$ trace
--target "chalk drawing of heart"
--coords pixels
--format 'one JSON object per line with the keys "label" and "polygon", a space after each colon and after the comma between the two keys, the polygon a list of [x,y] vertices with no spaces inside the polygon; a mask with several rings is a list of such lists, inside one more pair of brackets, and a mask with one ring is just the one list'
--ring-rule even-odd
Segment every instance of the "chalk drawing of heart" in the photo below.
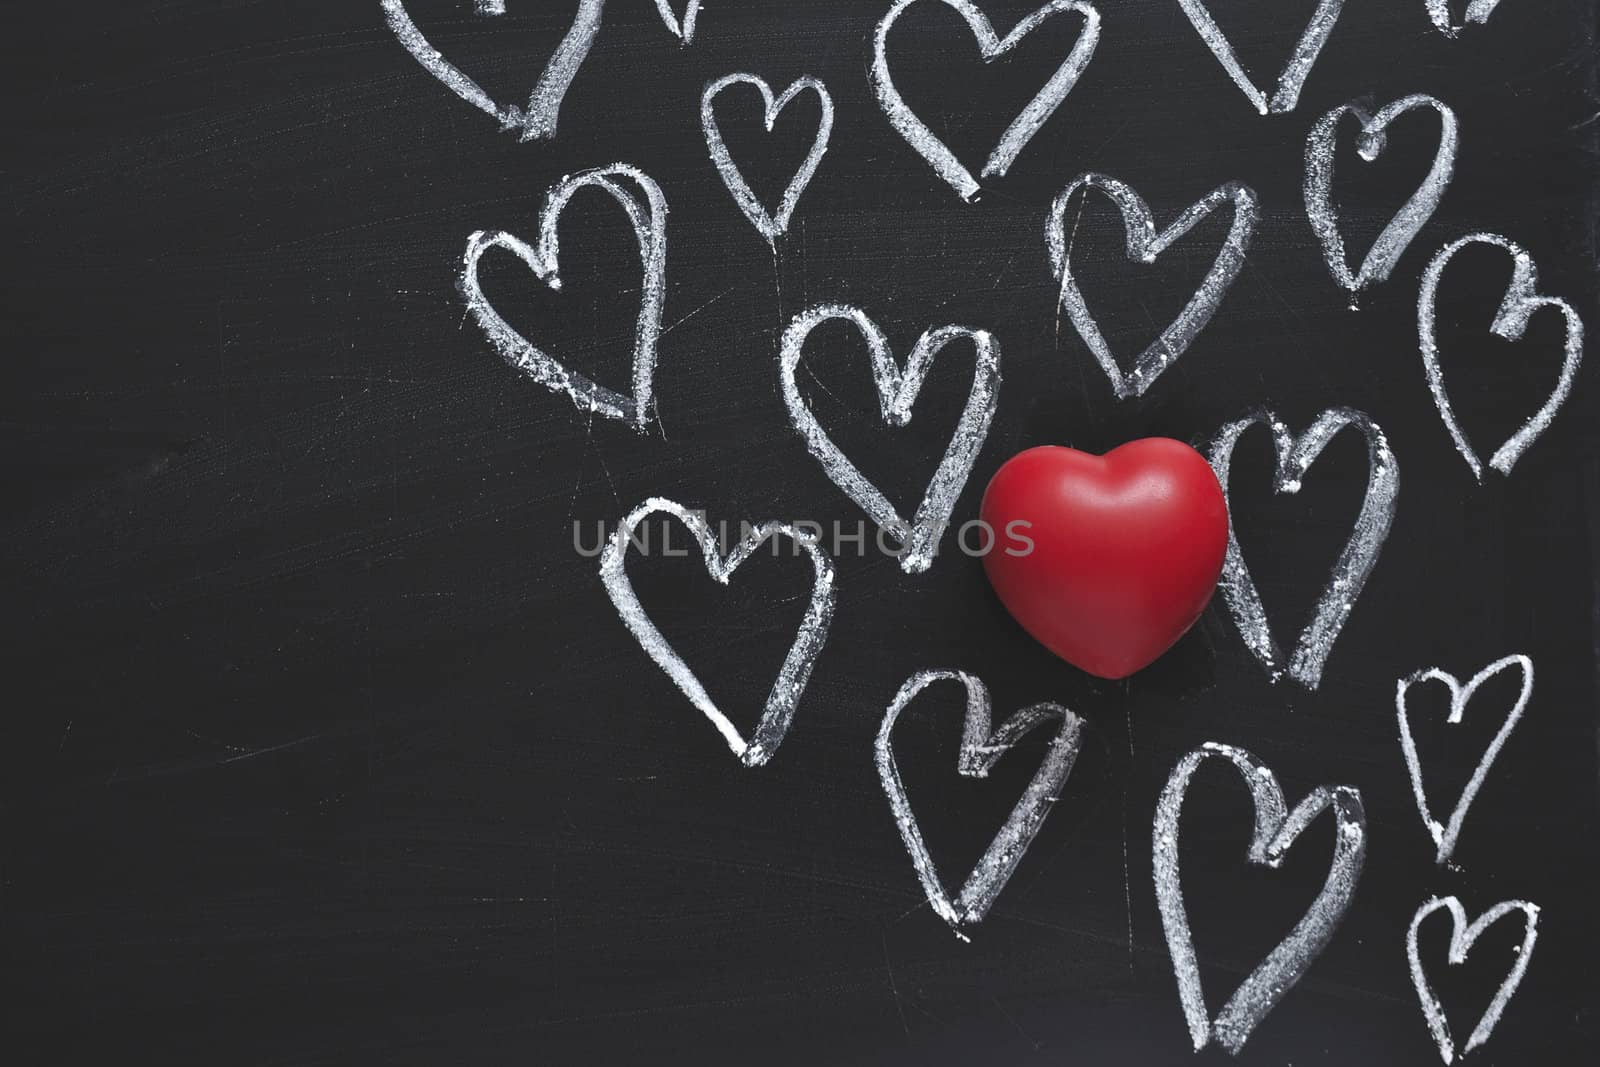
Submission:
{"label": "chalk drawing of heart", "polygon": [[1293,111],[1309,72],[1340,16],[1344,0],[1320,0],[1294,51],[1279,76],[1275,90],[1270,98],[1251,79],[1242,66],[1231,44],[1213,19],[1204,0],[1178,0],[1182,9],[1229,76],[1261,115]]}
{"label": "chalk drawing of heart", "polygon": [[[1072,711],[1053,703],[1041,703],[1024,708],[993,730],[988,690],[979,679],[962,671],[919,671],[904,683],[885,713],[875,744],[875,760],[893,815],[928,900],[934,911],[965,941],[960,927],[981,922],[1013,873],[1049,813],[1071,771],[1081,743],[1082,722]],[[903,709],[926,688],[938,681],[956,681],[966,688],[966,710],[957,770],[965,778],[985,778],[999,760],[1025,735],[1056,720],[1059,725],[1032,780],[955,898],[951,899],[928,851],[901,779],[892,746],[892,731]]]}
{"label": "chalk drawing of heart", "polygon": [[1472,244],[1492,245],[1506,250],[1513,258],[1513,274],[1489,331],[1507,341],[1521,341],[1534,314],[1547,306],[1561,312],[1566,324],[1563,365],[1554,389],[1540,409],[1492,454],[1488,466],[1508,476],[1520,457],[1548,428],[1572,389],[1583,356],[1584,324],[1576,310],[1566,300],[1539,294],[1537,269],[1531,254],[1511,240],[1491,233],[1476,233],[1460,238],[1441,249],[1425,271],[1419,291],[1418,304],[1419,346],[1429,387],[1445,425],[1458,450],[1481,483],[1484,465],[1461,429],[1445,390],[1436,336],[1437,291],[1444,271],[1458,251]]}
{"label": "chalk drawing of heart", "polygon": [[[830,479],[880,526],[904,546],[899,561],[904,573],[922,573],[931,566],[951,514],[986,438],[997,406],[1000,376],[998,341],[988,332],[960,326],[946,326],[926,331],[917,341],[904,368],[898,364],[881,329],[858,308],[832,304],[815,307],[796,316],[784,333],[780,349],[781,389],[793,424]],[[795,377],[807,338],[817,326],[836,319],[853,323],[866,340],[882,416],[894,428],[906,427],[934,358],[953,341],[970,338],[975,348],[975,371],[969,396],[950,443],[913,518],[909,522],[839,449],[815,418],[800,391]]]}
{"label": "chalk drawing of heart", "polygon": [[[746,530],[740,542],[725,555],[720,552],[716,534],[702,515],[667,499],[652,497],[624,517],[601,554],[600,573],[604,585],[621,618],[648,655],[722,735],[734,755],[747,767],[759,767],[772,758],[789,730],[816,661],[826,641],[836,599],[833,564],[815,538],[786,523],[769,522]],[[625,558],[639,524],[654,514],[673,515],[689,530],[700,546],[707,571],[714,580],[726,587],[735,571],[767,541],[784,536],[809,556],[814,574],[812,593],[796,638],[785,659],[765,703],[758,725],[747,742],[707,693],[699,679],[661,634],[640,604],[625,570]]]}
{"label": "chalk drawing of heart", "polygon": [[[1534,680],[1533,662],[1526,655],[1512,654],[1495,661],[1478,672],[1463,686],[1455,676],[1438,668],[1427,668],[1398,681],[1396,687],[1396,711],[1402,749],[1420,814],[1437,848],[1436,861],[1441,866],[1450,860],[1466,816],[1500,750],[1519,721],[1531,696]],[[1423,785],[1422,771],[1409,720],[1407,693],[1413,686],[1430,681],[1442,682],[1450,692],[1450,708],[1446,722],[1451,725],[1459,724],[1471,699],[1482,684],[1513,666],[1521,670],[1522,683],[1519,695],[1470,778],[1446,824],[1439,823],[1430,811]]]}
{"label": "chalk drawing of heart", "polygon": [[[1060,303],[1109,379],[1117,398],[1140,397],[1186,349],[1211,319],[1242,268],[1258,217],[1257,197],[1251,189],[1235,181],[1221,185],[1186,210],[1167,228],[1158,232],[1148,205],[1129,185],[1104,175],[1089,173],[1078,177],[1056,197],[1047,220],[1046,237],[1053,272],[1060,283]],[[1177,318],[1141,354],[1125,376],[1084,299],[1071,264],[1071,242],[1065,217],[1074,194],[1091,189],[1102,191],[1119,209],[1124,224],[1128,260],[1148,265],[1219,206],[1230,202],[1233,207],[1233,223],[1208,273]]]}
{"label": "chalk drawing of heart", "polygon": [[1432,24],[1447,37],[1453,39],[1457,38],[1468,24],[1482,25],[1486,23],[1501,0],[1470,0],[1464,11],[1464,20],[1462,24],[1453,24],[1449,6],[1450,0],[1426,0],[1426,6]]}
{"label": "chalk drawing of heart", "polygon": [[685,46],[692,44],[702,0],[688,0],[681,21],[674,11],[669,0],[655,0],[661,19],[668,30],[680,39]]}
{"label": "chalk drawing of heart", "polygon": [[[787,229],[799,199],[815,173],[827,148],[834,121],[834,109],[832,99],[823,83],[809,76],[797,79],[776,99],[769,85],[759,76],[734,72],[707,85],[702,95],[701,108],[702,126],[712,161],[740,209],[770,244]],[[780,113],[801,92],[811,90],[817,94],[821,108],[819,128],[806,158],[784,192],[776,215],[769,213],[756,196],[731,156],[723,140],[714,112],[714,97],[735,83],[753,86],[764,100],[764,126],[770,134]]]}
{"label": "chalk drawing of heart", "polygon": [[1260,411],[1225,426],[1212,443],[1210,459],[1226,496],[1233,452],[1240,435],[1257,423],[1271,429],[1277,461],[1273,485],[1274,493],[1298,494],[1304,475],[1339,431],[1352,427],[1366,439],[1369,463],[1367,490],[1351,536],[1338,558],[1307,626],[1302,630],[1286,669],[1283,654],[1273,636],[1258,591],[1243,558],[1233,525],[1231,504],[1228,548],[1219,588],[1246,645],[1276,681],[1285,674],[1313,691],[1319,685],[1325,662],[1371,572],[1394,519],[1399,488],[1399,467],[1381,429],[1365,413],[1342,407],[1325,410],[1298,438],[1270,411]]}
{"label": "chalk drawing of heart", "polygon": [[[621,163],[573,174],[550,189],[540,221],[540,236],[536,247],[501,231],[476,231],[468,240],[460,286],[470,313],[506,362],[550,390],[568,395],[580,410],[626,421],[639,433],[647,428],[653,409],[653,380],[665,287],[666,226],[667,204],[660,187],[642,171]],[[558,222],[563,211],[576,192],[592,187],[610,194],[628,215],[638,241],[643,271],[640,310],[636,326],[632,368],[633,387],[631,396],[609,389],[572,370],[526,339],[496,311],[480,287],[479,262],[486,251],[497,247],[518,256],[549,288],[560,290]],[[644,191],[644,204],[613,179],[628,178]]]}
{"label": "chalk drawing of heart", "polygon": [[[1309,220],[1323,247],[1326,262],[1338,283],[1352,293],[1387,279],[1412,240],[1432,216],[1452,178],[1457,149],[1457,121],[1453,111],[1438,99],[1424,94],[1414,94],[1387,104],[1374,115],[1355,102],[1331,110],[1316,123],[1307,139],[1304,196]],[[1368,163],[1376,161],[1386,147],[1386,129],[1397,117],[1417,108],[1431,108],[1438,113],[1441,124],[1440,143],[1428,175],[1381,233],[1355,273],[1350,270],[1331,192],[1334,170],[1337,127],[1343,116],[1354,115],[1361,127],[1357,145],[1359,158]]]}
{"label": "chalk drawing of heart", "polygon": [[1472,947],[1485,930],[1506,916],[1519,912],[1524,916],[1525,934],[1511,966],[1490,1004],[1470,1034],[1461,1054],[1470,1052],[1488,1040],[1508,1003],[1520,984],[1530,963],[1537,937],[1540,907],[1520,900],[1498,903],[1469,925],[1464,907],[1455,896],[1429,899],[1416,913],[1407,932],[1407,953],[1411,975],[1427,1025],[1445,1065],[1452,1064],[1457,1052],[1444,1009],[1428,982],[1420,958],[1418,943],[1418,930],[1422,922],[1441,908],[1449,910],[1453,924],[1447,960],[1450,965],[1463,965]]}
{"label": "chalk drawing of heart", "polygon": [[[555,137],[559,111],[566,93],[584,61],[600,28],[604,0],[580,0],[574,20],[541,74],[526,109],[496,102],[472,79],[436,50],[416,25],[402,0],[381,0],[389,27],[420,65],[464,101],[495,118],[505,130],[519,129],[522,142]],[[478,2],[478,14],[504,15],[504,2]]]}
{"label": "chalk drawing of heart", "polygon": [[[1003,177],[1018,155],[1069,94],[1093,55],[1100,34],[1100,14],[1085,0],[1050,0],[1020,22],[1002,39],[995,32],[987,16],[968,0],[939,0],[962,16],[977,39],[982,60],[988,64],[1012,50],[1031,32],[1052,16],[1075,10],[1086,22],[1069,54],[1047,83],[1004,132],[982,169],[982,177]],[[898,0],[876,27],[871,79],[878,101],[893,127],[963,199],[971,201],[982,189],[976,178],[910,109],[893,84],[887,57],[887,38],[899,15],[918,0]]]}
{"label": "chalk drawing of heart", "polygon": [[[1210,741],[1184,757],[1171,774],[1158,802],[1153,829],[1154,880],[1158,905],[1188,1028],[1196,1052],[1214,1040],[1230,1053],[1238,1054],[1258,1024],[1300,979],[1330,941],[1350,903],[1364,864],[1367,835],[1361,792],[1349,785],[1318,786],[1290,812],[1274,773],[1247,750]],[[1250,863],[1276,869],[1301,833],[1324,811],[1331,809],[1336,823],[1333,852],[1327,877],[1317,897],[1295,927],[1239,985],[1214,1020],[1209,1017],[1181,888],[1179,837],[1181,813],[1190,779],[1203,762],[1217,756],[1232,762],[1250,790],[1255,806],[1254,832],[1247,852]]]}

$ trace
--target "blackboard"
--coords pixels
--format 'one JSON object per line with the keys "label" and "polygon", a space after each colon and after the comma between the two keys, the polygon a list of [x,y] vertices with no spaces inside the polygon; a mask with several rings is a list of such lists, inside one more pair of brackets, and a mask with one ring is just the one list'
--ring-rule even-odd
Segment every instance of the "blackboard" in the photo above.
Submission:
{"label": "blackboard", "polygon": [[[1473,1063],[1584,1063],[1598,1035],[1600,440],[1592,370],[1512,471],[1475,478],[1445,430],[1418,353],[1417,290],[1434,253],[1470,232],[1502,234],[1537,260],[1540,287],[1595,327],[1596,8],[1585,0],[1508,0],[1451,38],[1433,26],[1425,0],[1346,0],[1292,110],[1261,117],[1173,0],[1101,0],[1101,40],[1077,84],[1008,168],[968,204],[892,128],[871,89],[872,39],[888,0],[708,2],[687,45],[644,0],[612,0],[548,139],[525,140],[451,93],[402,48],[379,2],[80,3],[11,11],[5,359],[0,365],[5,700],[0,871],[8,1062],[323,1063],[1226,1063],[1217,1044],[1193,1052],[1152,884],[1152,817],[1172,768],[1206,741],[1246,748],[1275,773],[1291,805],[1320,785],[1357,787],[1368,827],[1366,865],[1337,934],[1237,1054],[1239,1064],[1436,1063],[1406,960],[1406,929],[1425,900],[1454,894],[1474,917],[1501,900],[1537,903],[1541,935],[1522,984]],[[1124,682],[1099,681],[1054,658],[1008,618],[975,559],[946,544],[927,574],[907,574],[872,546],[837,553],[834,623],[780,752],[747,768],[623,627],[586,548],[647,496],[704,509],[710,521],[863,522],[791,427],[778,379],[778,339],[795,314],[825,302],[862,308],[902,358],[923,329],[953,323],[991,331],[1003,349],[998,411],[953,514],[968,519],[998,465],[1033,444],[1101,451],[1150,434],[1206,445],[1223,425],[1267,407],[1298,431],[1331,406],[1361,410],[1383,429],[1402,474],[1393,528],[1314,689],[1262,669],[1219,598],[1172,652]],[[531,381],[498,357],[457,291],[463,250],[475,230],[535,235],[545,195],[563,176],[622,161],[651,176],[670,205],[654,414],[639,434]],[[956,938],[925,901],[873,764],[874,735],[900,684],[929,669],[964,669],[987,683],[997,713],[1054,700],[1084,720],[1081,752],[1047,820],[987,918]],[[1227,181],[1255,191],[1260,219],[1238,278],[1205,330],[1142,396],[1120,399],[1061,309],[1044,235],[1051,199],[1085,171],[1135,187],[1162,225]],[[1387,280],[1351,297],[1331,276],[1302,201],[1306,133],[1331,108],[1413,93],[1445,101],[1460,122],[1454,180]],[[1183,809],[1184,893],[1211,1012],[1297,920],[1326,875],[1332,822],[1321,818],[1276,871],[1245,862],[1252,803],[1235,774],[1206,764]],[[629,560],[637,595],[741,730],[750,729],[807,603],[805,561],[757,557],[724,589],[690,557]],[[1443,867],[1417,810],[1396,728],[1396,681],[1432,665],[1463,679],[1512,652],[1536,663],[1537,683]],[[1229,486],[1237,537],[1281,639],[1302,627],[1349,532],[1368,479],[1360,436],[1338,435],[1294,495],[1271,493],[1271,436],[1257,427],[1239,441]],[[562,218],[562,292],[548,291],[508,255],[485,261],[483,289],[521,330],[599,381],[626,383],[640,288],[628,219],[591,190]],[[991,65],[952,9],[929,0],[904,14],[892,36],[896,88],[972,171],[1077,40],[1080,17],[1054,17]],[[704,86],[732,72],[824,82],[837,112],[828,151],[774,247],[742,215],[710,160],[699,117]],[[1512,269],[1506,251],[1473,245],[1455,258],[1438,291],[1438,345],[1458,419],[1485,459],[1547,397],[1561,367],[1561,317],[1539,314],[1517,344],[1488,333]],[[830,325],[812,339],[801,384],[836,443],[904,510],[938,463],[969,387],[970,356],[940,358],[905,429],[884,425],[859,339]],[[953,880],[986,845],[1044,752],[1031,734],[981,782],[955,775],[961,696],[948,686],[920,696],[895,732],[899,765],[933,856]],[[1127,262],[1119,217],[1100,197],[1078,219],[1073,262],[1111,347],[1127,360],[1180,309],[1227,231],[1226,211],[1208,217],[1150,268]],[[509,1],[496,17],[465,1],[413,0],[415,24],[494,98],[523,101],[578,5]],[[1342,126],[1335,189],[1351,255],[1362,254],[1424,174],[1440,141],[1437,115],[1400,116],[1378,161],[1361,164]],[[1437,809],[1460,793],[1518,691],[1510,673],[1483,686],[1460,726],[1446,728],[1443,686],[1412,689],[1416,741]],[[748,86],[717,104],[728,151],[769,206],[806,152],[819,106],[801,95],[768,136]],[[1507,972],[1519,924],[1496,924],[1462,966],[1446,966],[1447,921],[1420,941],[1459,1045]],[[1214,1],[1216,20],[1263,87],[1295,45],[1315,4]],[[1036,3],[983,0],[1002,35]]]}

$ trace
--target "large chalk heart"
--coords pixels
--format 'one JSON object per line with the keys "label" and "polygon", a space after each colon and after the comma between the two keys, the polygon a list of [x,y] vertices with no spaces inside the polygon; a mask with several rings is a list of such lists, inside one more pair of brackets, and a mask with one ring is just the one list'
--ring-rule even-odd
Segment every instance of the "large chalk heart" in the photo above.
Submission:
{"label": "large chalk heart", "polygon": [[1129,676],[1166,652],[1195,622],[1213,593],[1226,555],[1229,525],[1224,494],[1208,462],[1191,447],[1172,439],[1150,438],[1128,443],[1101,457],[1054,445],[1031,449],[1012,458],[995,474],[985,494],[980,515],[993,534],[984,567],[1002,602],[1027,631],[1057,655],[1093,675],[1111,679]]}
{"label": "large chalk heart", "polygon": [[[1361,792],[1348,785],[1318,786],[1290,810],[1273,771],[1245,749],[1209,741],[1180,760],[1159,798],[1153,826],[1153,871],[1157,901],[1194,1050],[1198,1052],[1213,1040],[1233,1056],[1239,1053],[1255,1028],[1305,973],[1332,938],[1350,904],[1364,864],[1368,836]],[[1191,779],[1202,763],[1220,757],[1232,763],[1251,793],[1255,809],[1254,828],[1247,854],[1252,865],[1279,868],[1288,851],[1322,812],[1330,809],[1335,823],[1333,852],[1323,888],[1295,927],[1239,985],[1214,1018],[1210,1018],[1182,891],[1179,837],[1182,811]]]}
{"label": "large chalk heart", "polygon": [[1553,390],[1539,410],[1492,454],[1488,466],[1507,476],[1525,451],[1543,434],[1568,397],[1581,364],[1584,342],[1584,322],[1574,307],[1564,299],[1540,294],[1538,272],[1532,255],[1515,242],[1496,234],[1479,232],[1462,237],[1442,248],[1426,269],[1419,289],[1418,310],[1419,343],[1428,384],[1446,427],[1465,461],[1481,483],[1484,463],[1464,434],[1446,392],[1436,334],[1437,292],[1445,270],[1458,252],[1475,243],[1503,248],[1513,259],[1512,277],[1490,327],[1490,333],[1506,341],[1521,341],[1534,314],[1546,308],[1559,312],[1566,321],[1563,365]]}
{"label": "large chalk heart", "polygon": [[[649,656],[720,732],[734,754],[746,767],[758,767],[770,760],[788,732],[816,660],[826,640],[835,604],[834,567],[814,536],[807,536],[790,524],[771,521],[755,527],[743,524],[747,532],[727,554],[720,549],[718,533],[712,530],[703,515],[665,498],[651,497],[628,514],[617,527],[601,555],[600,574],[606,590],[622,619]],[[795,640],[772,687],[753,735],[747,741],[711,698],[700,681],[644,611],[625,569],[627,552],[636,544],[635,533],[644,521],[657,514],[675,516],[698,542],[707,572],[718,584],[727,585],[735,572],[765,543],[784,537],[811,558],[814,576],[810,601]]]}
{"label": "large chalk heart", "polygon": [[[647,430],[653,409],[653,379],[665,286],[666,227],[667,205],[661,189],[646,173],[620,163],[567,176],[549,191],[536,246],[502,231],[476,231],[470,236],[464,258],[460,287],[469,311],[506,362],[540,384],[569,396],[580,410],[626,421],[639,433]],[[479,276],[481,259],[488,250],[503,249],[520,258],[547,287],[560,290],[558,224],[562,214],[576,192],[592,187],[609,194],[627,214],[638,242],[643,273],[633,355],[633,393],[624,394],[601,385],[571,369],[523,336],[500,315],[483,291]],[[642,201],[620,185],[619,180],[632,181],[643,193]]]}
{"label": "large chalk heart", "polygon": [[[1003,38],[996,33],[988,17],[969,0],[941,0],[966,21],[978,43],[981,59],[988,64],[1009,52],[1050,17],[1072,11],[1084,16],[1084,26],[1069,54],[1042,89],[1005,130],[982,169],[982,177],[1003,177],[1022,150],[1067,97],[1092,57],[1099,38],[1101,20],[1098,11],[1084,0],[1048,0],[1032,14],[1025,17]],[[870,76],[878,101],[894,128],[964,200],[971,201],[982,191],[978,181],[950,150],[911,109],[894,85],[887,56],[888,36],[899,16],[917,0],[898,0],[877,25]]]}

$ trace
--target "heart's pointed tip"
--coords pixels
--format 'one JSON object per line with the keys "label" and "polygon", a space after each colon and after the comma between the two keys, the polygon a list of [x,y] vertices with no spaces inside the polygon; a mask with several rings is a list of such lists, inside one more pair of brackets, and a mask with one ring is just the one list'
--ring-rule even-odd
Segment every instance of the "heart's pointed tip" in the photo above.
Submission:
{"label": "heart's pointed tip", "polygon": [[1116,668],[1094,669],[1078,666],[1085,673],[1103,680],[1116,682],[1130,678],[1150,664],[1144,664],[1138,667],[1130,668]]}

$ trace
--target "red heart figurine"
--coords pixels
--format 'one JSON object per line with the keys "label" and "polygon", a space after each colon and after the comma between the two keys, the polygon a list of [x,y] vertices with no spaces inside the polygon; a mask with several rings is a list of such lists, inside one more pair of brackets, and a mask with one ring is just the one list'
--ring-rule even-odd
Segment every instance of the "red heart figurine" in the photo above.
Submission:
{"label": "red heart figurine", "polygon": [[1115,680],[1132,674],[1164,654],[1195,622],[1213,594],[1225,557],[1229,528],[1225,496],[1208,461],[1188,445],[1168,438],[1145,438],[1120,446],[1102,457],[1059,446],[1032,447],[1007,461],[992,478],[981,504],[981,517],[993,534],[984,564],[990,581],[1006,608],[1029,633],[1064,660],[1096,676]]}

